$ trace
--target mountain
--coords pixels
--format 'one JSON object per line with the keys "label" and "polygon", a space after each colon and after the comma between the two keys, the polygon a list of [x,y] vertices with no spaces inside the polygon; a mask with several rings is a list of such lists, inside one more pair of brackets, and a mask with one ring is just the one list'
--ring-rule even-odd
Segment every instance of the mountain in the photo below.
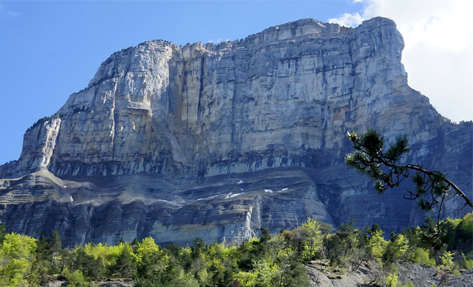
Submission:
{"label": "mountain", "polygon": [[[382,196],[376,194],[369,180],[347,169],[343,157],[352,150],[345,133],[349,130],[363,131],[373,127],[391,141],[401,134],[408,134],[413,151],[403,160],[421,164],[426,168],[444,171],[471,199],[472,191],[472,142],[473,126],[471,122],[456,124],[438,114],[426,97],[409,87],[401,59],[403,40],[393,21],[385,18],[374,18],[354,29],[307,19],[272,27],[243,39],[216,45],[197,43],[181,47],[159,39],[113,53],[99,68],[87,88],[71,95],[64,106],[53,116],[41,119],[26,131],[20,159],[0,166],[0,218],[9,231],[25,233],[32,236],[49,235],[52,230],[58,230],[65,245],[72,246],[89,242],[117,243],[122,237],[127,241],[152,235],[158,243],[191,243],[197,236],[209,241],[237,242],[258,234],[263,226],[274,232],[297,226],[310,217],[335,225],[354,220],[357,227],[378,223],[385,231],[399,231],[405,226],[422,223],[424,216],[415,203],[403,199],[404,189],[391,190]],[[462,200],[451,200],[445,205],[444,216],[459,217],[469,210],[461,210]]]}

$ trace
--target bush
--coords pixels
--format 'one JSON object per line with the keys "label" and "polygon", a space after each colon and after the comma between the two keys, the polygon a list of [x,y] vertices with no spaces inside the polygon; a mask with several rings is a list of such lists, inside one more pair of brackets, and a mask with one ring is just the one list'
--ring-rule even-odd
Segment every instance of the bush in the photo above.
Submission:
{"label": "bush", "polygon": [[441,267],[442,267],[447,270],[451,270],[452,269],[454,265],[453,261],[453,257],[454,253],[447,251],[445,251],[443,255],[440,257],[441,261]]}
{"label": "bush", "polygon": [[398,276],[396,274],[392,273],[390,273],[387,278],[386,281],[386,286],[389,287],[396,287],[398,284]]}
{"label": "bush", "polygon": [[68,278],[67,283],[68,285],[66,286],[79,287],[86,287],[89,285],[81,270],[75,270],[72,274],[67,270],[66,269],[64,273],[67,278]]}
{"label": "bush", "polygon": [[469,259],[462,253],[462,259],[459,263],[460,268],[467,269],[467,270],[472,269],[473,269],[473,260]]}
{"label": "bush", "polygon": [[427,249],[420,248],[416,248],[414,252],[414,254],[413,259],[414,263],[426,266],[431,267],[435,266],[435,260],[430,258],[429,251],[425,250]]}

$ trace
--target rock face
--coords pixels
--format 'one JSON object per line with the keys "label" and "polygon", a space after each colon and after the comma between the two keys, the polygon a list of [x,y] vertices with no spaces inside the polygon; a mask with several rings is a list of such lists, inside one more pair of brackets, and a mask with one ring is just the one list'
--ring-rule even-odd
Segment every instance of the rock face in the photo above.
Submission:
{"label": "rock face", "polygon": [[[210,241],[238,241],[258,234],[260,227],[267,227],[273,232],[297,226],[309,216],[336,225],[355,219],[359,227],[376,223],[388,231],[398,231],[404,226],[421,223],[424,217],[411,202],[402,200],[402,191],[392,191],[380,197],[374,192],[369,181],[346,168],[343,158],[352,149],[345,135],[348,130],[362,131],[373,127],[390,140],[403,133],[409,136],[413,150],[405,160],[443,171],[468,195],[472,196],[472,123],[453,124],[437,113],[426,97],[409,87],[401,59],[403,41],[392,20],[375,17],[353,29],[306,19],[270,28],[241,40],[214,45],[197,43],[182,47],[160,40],[145,43],[115,53],[102,64],[87,88],[70,96],[66,104],[53,117],[40,120],[26,132],[20,160],[0,166],[0,213],[9,230],[38,236],[58,229],[66,245],[82,244],[89,241],[115,243],[123,236],[126,241],[153,235],[157,242],[189,243],[198,236]],[[454,210],[463,202],[453,200],[447,203],[446,216],[460,216],[469,210]]]}
{"label": "rock face", "polygon": [[[368,286],[378,286],[383,285],[382,277],[385,276],[377,263],[371,262],[362,265],[356,270],[351,270],[342,274],[339,269],[334,272],[325,266],[321,266],[317,263],[311,263],[306,265],[307,272],[310,282],[310,287],[345,287]],[[471,285],[471,281],[473,277],[473,270],[462,272],[458,277],[448,272],[440,272],[436,267],[429,267],[411,263],[395,264],[399,271],[398,279],[400,283],[405,284],[409,282],[414,286],[423,287],[428,287],[433,285],[438,286],[454,286],[458,287],[462,286],[466,287]]]}

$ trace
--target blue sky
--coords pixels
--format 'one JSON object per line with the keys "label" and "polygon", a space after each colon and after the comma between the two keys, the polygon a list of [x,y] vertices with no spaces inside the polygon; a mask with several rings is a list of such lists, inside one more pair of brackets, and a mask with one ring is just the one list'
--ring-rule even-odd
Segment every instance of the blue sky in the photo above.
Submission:
{"label": "blue sky", "polygon": [[[66,101],[69,95],[86,87],[98,68],[113,52],[154,39],[164,39],[180,45],[197,42],[214,42],[244,38],[272,26],[304,18],[312,18],[326,22],[330,21],[355,26],[362,20],[374,16],[391,13],[394,9],[382,6],[381,2],[398,3],[405,0],[315,0],[311,1],[88,1],[0,1],[0,97],[1,101],[0,124],[0,164],[17,159],[21,152],[23,133],[40,118],[54,114]],[[456,114],[447,116],[456,120],[472,120],[466,116]],[[461,77],[473,78],[470,70],[458,71]],[[472,98],[471,90],[464,90],[464,97]],[[466,104],[454,102],[454,108]],[[390,18],[403,17],[400,12]],[[414,31],[412,27],[408,26],[406,31]],[[421,88],[414,87],[428,96]],[[416,68],[415,60],[410,65]]]}

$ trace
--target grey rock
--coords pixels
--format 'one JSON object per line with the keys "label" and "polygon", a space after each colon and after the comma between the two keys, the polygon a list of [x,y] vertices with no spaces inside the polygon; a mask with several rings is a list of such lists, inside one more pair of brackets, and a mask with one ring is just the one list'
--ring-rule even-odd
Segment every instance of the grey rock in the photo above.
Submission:
{"label": "grey rock", "polygon": [[[373,286],[383,286],[383,279],[389,274],[388,270],[383,272],[380,268],[378,263],[374,262],[367,262],[361,266],[359,270],[350,270],[343,274],[331,271],[318,264],[310,264],[306,265],[307,274],[310,280],[310,286],[316,287],[338,287]],[[441,271],[435,267],[429,267],[411,263],[395,264],[399,271],[398,275],[398,282],[405,284],[409,282],[415,286],[423,287],[436,286],[471,286],[473,270],[463,271],[457,276],[450,273]]]}
{"label": "grey rock", "polygon": [[[269,28],[245,39],[216,45],[196,43],[182,47],[162,40],[147,42],[115,53],[102,64],[86,89],[71,95],[65,105],[50,119],[41,120],[25,133],[23,150],[19,160],[0,166],[0,219],[7,224],[7,230],[39,236],[58,229],[65,244],[71,246],[91,241],[115,243],[122,237],[127,241],[148,236],[163,244],[174,242],[189,244],[197,236],[209,241],[238,242],[258,234],[263,226],[274,232],[299,225],[309,216],[336,225],[354,220],[359,228],[377,223],[386,231],[399,231],[405,226],[422,223],[424,216],[413,203],[401,198],[407,185],[378,197],[370,181],[347,169],[342,159],[352,149],[345,135],[348,130],[362,131],[374,127],[390,142],[403,133],[409,136],[413,150],[404,160],[421,164],[428,168],[445,172],[464,192],[472,197],[472,143],[473,125],[469,123],[454,124],[437,113],[426,97],[409,87],[401,59],[403,41],[392,20],[376,17],[353,29],[306,19]],[[457,218],[466,213],[461,200],[448,201],[443,215]]]}

